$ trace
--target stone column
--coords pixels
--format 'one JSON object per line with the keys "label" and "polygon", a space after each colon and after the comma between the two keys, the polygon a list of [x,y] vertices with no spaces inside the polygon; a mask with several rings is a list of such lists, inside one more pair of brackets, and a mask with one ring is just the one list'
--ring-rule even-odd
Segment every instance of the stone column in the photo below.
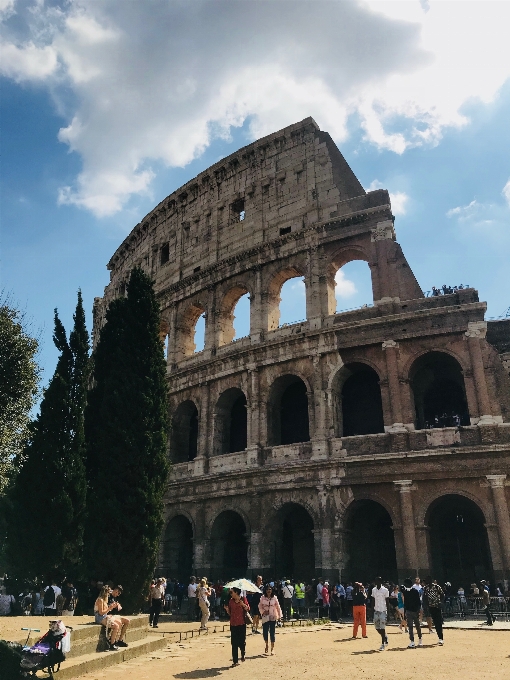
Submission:
{"label": "stone column", "polygon": [[419,569],[417,544],[414,519],[413,505],[411,495],[413,480],[398,480],[393,482],[400,494],[401,517],[402,525],[402,529],[406,559],[406,567],[411,571],[417,574]]}
{"label": "stone column", "polygon": [[391,404],[392,420],[392,426],[385,426],[385,431],[392,432],[405,432],[407,431],[403,424],[398,364],[398,344],[393,340],[387,340],[382,343],[382,348],[386,355],[386,362],[390,400]]}
{"label": "stone column", "polygon": [[248,365],[248,387],[249,393],[248,397],[247,430],[247,465],[258,465],[259,459],[259,453],[261,445],[260,441],[261,437],[260,426],[260,406],[259,383],[259,371],[255,365]]}
{"label": "stone column", "polygon": [[310,329],[321,328],[323,317],[327,315],[328,301],[327,278],[325,274],[321,271],[321,265],[319,251],[317,245],[313,245],[308,252],[308,268],[306,280],[306,304],[307,318]]}
{"label": "stone column", "polygon": [[174,367],[176,362],[176,307],[175,303],[172,303],[169,308],[169,312],[167,316],[168,322],[168,336],[167,359],[167,366],[171,371]]}
{"label": "stone column", "polygon": [[479,419],[478,424],[494,424],[497,422],[492,413],[485,375],[481,342],[486,336],[487,325],[485,321],[478,322],[469,322],[465,335],[467,339],[470,358],[478,406]]}
{"label": "stone column", "polygon": [[209,433],[209,384],[206,383],[200,386],[200,408],[198,428],[197,456],[193,462],[194,466],[194,475],[200,475],[204,473],[208,464],[207,460],[211,454],[208,444],[210,440]]}
{"label": "stone column", "polygon": [[497,523],[499,539],[505,568],[507,572],[507,579],[510,574],[510,520],[508,507],[505,494],[505,486],[506,474],[500,474],[498,475],[487,475],[486,477],[491,487]]}
{"label": "stone column", "polygon": [[390,243],[394,241],[396,237],[392,220],[387,220],[378,223],[371,231],[371,240],[374,244],[377,263],[378,288],[381,299],[374,300],[374,304],[383,304],[395,301],[399,302],[398,292],[393,280],[393,274],[388,263],[388,248]]}
{"label": "stone column", "polygon": [[258,264],[255,268],[255,282],[253,294],[250,297],[250,335],[252,344],[258,343],[262,340],[267,329],[267,320],[265,319],[266,311],[265,301],[266,297],[263,295],[262,284],[262,267]]}
{"label": "stone column", "polygon": [[207,306],[205,312],[205,334],[204,351],[206,351],[213,356],[216,350],[217,332],[217,326],[218,320],[216,314],[216,299],[215,290],[213,286],[208,287],[209,294],[208,297]]}

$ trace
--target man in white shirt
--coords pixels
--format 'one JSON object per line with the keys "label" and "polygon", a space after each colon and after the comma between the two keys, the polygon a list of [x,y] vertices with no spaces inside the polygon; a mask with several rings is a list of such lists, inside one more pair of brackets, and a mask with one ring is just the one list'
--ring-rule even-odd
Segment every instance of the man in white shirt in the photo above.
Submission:
{"label": "man in white shirt", "polygon": [[387,613],[389,597],[389,590],[382,585],[382,578],[380,577],[375,578],[376,585],[372,590],[371,597],[372,597],[374,612],[374,626],[381,636],[382,642],[379,651],[384,651],[388,644],[388,640],[385,632],[385,628],[387,617]]}
{"label": "man in white shirt", "polygon": [[51,585],[46,587],[44,590],[44,596],[43,600],[45,616],[50,616],[55,617],[57,613],[57,608],[56,604],[58,596],[61,595],[61,590],[52,579]]}
{"label": "man in white shirt", "polygon": [[316,589],[317,594],[317,598],[319,607],[322,607],[323,603],[322,599],[323,581],[324,580],[320,579],[317,585],[317,591]]}
{"label": "man in white shirt", "polygon": [[190,620],[195,620],[197,616],[197,603],[196,592],[197,586],[195,577],[191,577],[187,592],[188,596],[188,616]]}
{"label": "man in white shirt", "polygon": [[286,580],[282,587],[283,597],[283,610],[284,620],[290,620],[291,616],[291,608],[292,598],[294,593],[294,589],[291,584],[290,580]]}

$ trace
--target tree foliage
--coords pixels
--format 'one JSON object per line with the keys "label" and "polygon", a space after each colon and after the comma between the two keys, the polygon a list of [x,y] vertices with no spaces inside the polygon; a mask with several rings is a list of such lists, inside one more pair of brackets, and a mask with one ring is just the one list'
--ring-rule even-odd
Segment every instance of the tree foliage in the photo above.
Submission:
{"label": "tree foliage", "polygon": [[60,353],[55,372],[43,396],[39,414],[31,425],[29,442],[24,453],[24,461],[8,497],[7,560],[13,574],[31,578],[57,571],[72,573],[79,572],[83,549],[83,538],[86,503],[86,489],[84,427],[84,412],[88,371],[88,337],[80,292],[69,343],[65,331],[55,309],[53,341]]}
{"label": "tree foliage", "polygon": [[40,376],[40,370],[36,360],[38,341],[30,334],[23,314],[12,305],[8,298],[2,297],[0,301],[0,493],[2,492],[27,440],[30,412],[38,395],[38,387]]}
{"label": "tree foliage", "polygon": [[86,416],[87,457],[89,489],[86,547],[90,575],[105,581],[110,579],[123,585],[126,610],[137,610],[156,564],[160,536],[163,524],[163,496],[167,473],[166,437],[167,431],[167,394],[163,348],[159,337],[160,323],[159,309],[150,279],[137,267],[131,274],[126,297],[113,301],[109,307],[94,356],[94,386],[89,394]]}

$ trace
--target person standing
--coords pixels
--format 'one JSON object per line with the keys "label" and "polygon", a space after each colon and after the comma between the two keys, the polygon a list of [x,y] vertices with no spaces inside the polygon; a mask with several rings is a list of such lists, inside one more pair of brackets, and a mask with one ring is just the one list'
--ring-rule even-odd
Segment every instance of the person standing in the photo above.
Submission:
{"label": "person standing", "polygon": [[353,595],[352,595],[354,588],[353,589],[352,583],[348,583],[346,589],[345,587],[346,596],[346,600],[347,616],[352,616],[352,599]]}
{"label": "person standing", "polygon": [[190,621],[195,620],[197,613],[196,609],[197,605],[196,591],[197,587],[196,580],[194,576],[190,577],[190,582],[187,589],[188,603],[188,617]]}
{"label": "person standing", "polygon": [[210,605],[209,598],[211,594],[211,590],[207,583],[207,579],[202,578],[196,592],[197,597],[202,616],[201,617],[201,623],[200,630],[204,631],[207,630],[207,623],[209,619],[210,615]]}
{"label": "person standing", "polygon": [[70,579],[66,579],[64,585],[62,589],[62,595],[64,599],[63,607],[62,616],[74,616],[74,615],[78,600],[77,590],[75,589],[73,584]]}
{"label": "person standing", "polygon": [[286,580],[282,587],[283,601],[283,610],[284,620],[289,621],[291,617],[292,600],[294,593],[294,589],[291,584],[290,580]]}
{"label": "person standing", "polygon": [[149,597],[150,597],[149,627],[158,628],[159,615],[161,611],[164,594],[164,586],[161,578],[158,578],[155,584],[151,585]]}
{"label": "person standing", "polygon": [[322,595],[323,585],[323,580],[319,579],[316,589],[317,597],[317,601],[319,609],[321,609],[323,605]]}
{"label": "person standing", "polygon": [[427,601],[429,613],[434,625],[438,638],[438,643],[441,647],[444,643],[443,638],[443,619],[441,607],[441,602],[444,597],[444,593],[436,580],[428,581],[424,581],[424,602]]}
{"label": "person standing", "polygon": [[361,626],[362,637],[367,639],[366,618],[366,607],[367,597],[365,589],[362,583],[355,583],[353,593],[353,633],[352,638],[355,639],[357,638],[358,627]]}
{"label": "person standing", "polygon": [[259,611],[262,617],[263,635],[265,646],[265,654],[268,654],[269,638],[271,643],[271,655],[274,655],[275,633],[276,622],[282,618],[282,613],[280,605],[277,598],[274,594],[273,588],[271,584],[267,584],[264,589],[264,593],[261,598],[259,604]]}
{"label": "person standing", "polygon": [[407,622],[405,616],[405,612],[404,601],[402,592],[402,588],[400,586],[396,586],[397,596],[397,611],[400,621],[399,625],[399,629],[401,633],[407,632]]}
{"label": "person standing", "polygon": [[330,596],[329,585],[328,581],[325,581],[322,591],[323,616],[327,617],[329,616],[330,602]]}
{"label": "person standing", "polygon": [[250,607],[250,613],[252,617],[253,624],[252,625],[252,634],[260,634],[260,631],[258,629],[260,621],[259,603],[262,595],[261,588],[262,590],[262,576],[258,575],[256,578],[255,584],[260,590],[260,592],[255,592],[247,594],[247,599],[249,603]]}
{"label": "person standing", "polygon": [[239,650],[241,654],[241,661],[245,662],[246,634],[245,612],[249,612],[249,606],[246,598],[241,598],[241,590],[238,588],[230,588],[230,599],[225,608],[230,620],[231,645],[232,649],[232,666],[239,666]]}
{"label": "person standing", "polygon": [[422,639],[422,635],[419,618],[420,618],[421,603],[419,591],[414,587],[410,578],[404,580],[404,590],[403,594],[405,611],[408,627],[410,641],[409,648],[415,648],[413,626],[416,627],[418,638],[418,646],[423,646]]}
{"label": "person standing", "polygon": [[492,626],[495,619],[492,614],[490,610],[490,593],[484,581],[482,581],[480,585],[481,585],[482,602],[485,609],[486,621],[486,625]]}
{"label": "person standing", "polygon": [[386,635],[385,629],[387,618],[389,595],[389,591],[386,587],[382,585],[382,577],[378,576],[375,580],[376,585],[373,588],[371,594],[374,611],[373,619],[375,628],[381,636],[381,645],[378,651],[384,651],[388,643],[388,639]]}
{"label": "person standing", "polygon": [[44,607],[44,612],[45,616],[49,616],[56,617],[57,611],[57,597],[61,595],[61,590],[56,584],[55,580],[52,580],[50,585],[45,588],[43,601]]}
{"label": "person standing", "polygon": [[305,597],[306,593],[305,586],[303,582],[296,581],[295,586],[295,595],[297,607],[297,618],[300,619],[304,616],[305,604]]}

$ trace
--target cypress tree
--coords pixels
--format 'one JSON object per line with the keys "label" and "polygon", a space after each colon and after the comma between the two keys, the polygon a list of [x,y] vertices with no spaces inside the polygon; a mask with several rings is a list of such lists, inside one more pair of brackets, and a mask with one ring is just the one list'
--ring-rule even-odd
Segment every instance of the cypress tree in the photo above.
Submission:
{"label": "cypress tree", "polygon": [[160,535],[163,524],[163,497],[168,466],[166,451],[167,415],[167,394],[163,348],[159,337],[160,315],[151,280],[138,267],[132,271],[126,297],[112,301],[94,355],[94,385],[89,394],[86,413],[87,465],[89,488],[86,546],[90,575],[105,581],[112,580],[124,586],[124,604],[127,611],[136,611],[141,605],[146,588],[156,565]]}
{"label": "cypress tree", "polygon": [[79,293],[71,344],[67,339],[65,330],[55,309],[53,341],[60,353],[55,372],[44,394],[39,413],[30,429],[30,439],[25,451],[24,462],[9,494],[7,512],[8,516],[7,537],[7,561],[15,576],[33,578],[56,571],[79,575],[83,549],[84,516],[86,505],[86,477],[85,473],[83,423],[84,398],[86,387],[88,356],[88,335],[86,330],[81,297]]}

